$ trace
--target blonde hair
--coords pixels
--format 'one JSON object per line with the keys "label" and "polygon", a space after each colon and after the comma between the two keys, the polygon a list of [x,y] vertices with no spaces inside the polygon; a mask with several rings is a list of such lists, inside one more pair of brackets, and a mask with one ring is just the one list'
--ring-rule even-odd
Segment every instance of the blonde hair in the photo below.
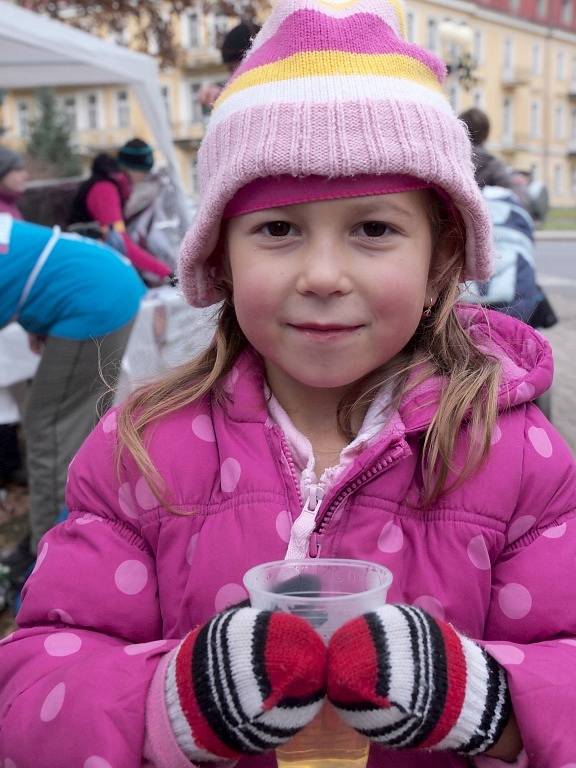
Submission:
{"label": "blonde hair", "polygon": [[[350,440],[354,435],[353,424],[370,402],[378,388],[388,382],[393,388],[393,403],[397,408],[406,394],[431,376],[442,376],[443,385],[438,408],[425,434],[422,455],[423,492],[422,505],[430,504],[446,491],[448,475],[455,473],[459,479],[449,487],[453,487],[475,472],[487,456],[497,413],[497,398],[500,375],[500,364],[477,347],[460,323],[455,312],[463,263],[464,225],[456,212],[448,209],[435,193],[429,193],[430,208],[429,215],[433,236],[433,253],[437,253],[441,242],[445,258],[432,260],[431,279],[439,294],[429,319],[424,316],[413,338],[400,354],[361,381],[339,405],[338,422],[342,433]],[[145,437],[147,427],[155,421],[210,394],[218,403],[225,395],[222,382],[240,354],[249,344],[236,319],[230,287],[224,283],[228,296],[218,312],[216,332],[208,349],[198,357],[135,391],[120,410],[118,421],[118,466],[119,472],[123,450],[127,449],[158,499],[170,509],[170,504],[161,478],[148,453]],[[453,461],[456,444],[465,424],[468,444],[463,466],[455,467]]]}

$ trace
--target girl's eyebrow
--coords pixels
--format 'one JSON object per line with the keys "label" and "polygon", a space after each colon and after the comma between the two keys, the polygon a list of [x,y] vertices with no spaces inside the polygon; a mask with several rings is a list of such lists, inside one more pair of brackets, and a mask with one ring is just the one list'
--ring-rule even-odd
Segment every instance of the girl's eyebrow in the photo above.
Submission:
{"label": "girl's eyebrow", "polygon": [[350,206],[350,210],[354,215],[361,214],[365,215],[376,214],[384,215],[390,213],[398,214],[404,217],[412,218],[414,215],[414,211],[410,210],[399,203],[384,199],[377,202],[373,200],[365,201],[359,199],[356,204]]}
{"label": "girl's eyebrow", "polygon": [[[365,200],[362,198],[348,198],[351,203],[346,212],[347,214],[358,215],[365,215],[376,214],[385,215],[390,213],[394,213],[411,219],[414,215],[414,211],[409,209],[401,204],[390,200],[382,199],[377,201],[373,199],[369,200]],[[289,216],[290,209],[297,213],[299,208],[309,203],[296,203],[289,206],[281,206],[264,209],[246,214],[247,216],[262,217],[266,220],[276,216],[281,218]]]}

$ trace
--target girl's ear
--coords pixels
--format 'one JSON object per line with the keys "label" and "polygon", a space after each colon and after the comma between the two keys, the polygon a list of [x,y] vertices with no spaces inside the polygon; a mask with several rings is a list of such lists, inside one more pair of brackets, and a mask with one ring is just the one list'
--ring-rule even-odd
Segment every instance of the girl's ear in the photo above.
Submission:
{"label": "girl's ear", "polygon": [[434,252],[430,268],[428,280],[427,300],[431,300],[434,305],[443,291],[453,280],[456,272],[461,280],[464,269],[464,247],[462,243],[449,237],[442,241],[437,243]]}
{"label": "girl's ear", "polygon": [[225,226],[222,226],[216,246],[208,261],[208,265],[214,272],[218,287],[225,293],[227,297],[232,297],[232,275],[230,263],[228,240]]}
{"label": "girl's ear", "polygon": [[460,281],[464,273],[465,261],[466,228],[460,215],[453,205],[435,190],[427,190],[429,198],[429,217],[432,234],[433,250],[428,279],[428,286],[427,297],[433,298],[435,302],[449,284],[454,282],[455,278]]}

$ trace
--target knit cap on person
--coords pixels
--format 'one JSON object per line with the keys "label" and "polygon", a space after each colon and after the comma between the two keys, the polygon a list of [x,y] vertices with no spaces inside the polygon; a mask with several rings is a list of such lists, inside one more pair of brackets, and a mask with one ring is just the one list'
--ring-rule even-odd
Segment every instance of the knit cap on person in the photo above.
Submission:
{"label": "knit cap on person", "polygon": [[0,181],[9,173],[14,170],[19,170],[25,168],[23,157],[16,152],[6,147],[0,147]]}
{"label": "knit cap on person", "polygon": [[153,168],[154,162],[154,156],[152,148],[147,143],[140,139],[132,139],[122,146],[118,152],[117,159],[119,164],[128,169],[137,171],[148,172]]}
{"label": "knit cap on person", "polygon": [[200,192],[197,215],[184,240],[180,256],[180,280],[185,297],[194,306],[209,306],[225,296],[219,286],[221,251],[219,238],[223,211],[238,191],[256,179],[279,176],[340,178],[395,175],[419,178],[442,191],[461,216],[466,232],[464,279],[487,280],[491,270],[491,229],[487,209],[475,181],[469,136],[441,90],[446,67],[437,56],[406,40],[406,18],[403,0],[278,0],[243,61],[215,103],[198,156]]}

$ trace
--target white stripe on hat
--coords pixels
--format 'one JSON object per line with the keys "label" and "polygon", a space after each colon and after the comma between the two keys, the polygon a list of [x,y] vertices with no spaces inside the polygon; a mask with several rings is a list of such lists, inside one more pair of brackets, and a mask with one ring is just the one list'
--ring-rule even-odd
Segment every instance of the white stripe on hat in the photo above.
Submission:
{"label": "white stripe on hat", "polygon": [[300,103],[318,103],[318,94],[332,94],[332,99],[324,98],[323,103],[335,102],[342,103],[348,101],[357,102],[364,100],[384,102],[389,98],[395,102],[425,104],[437,109],[447,115],[452,115],[452,108],[444,95],[409,79],[374,75],[352,75],[339,78],[335,89],[335,76],[312,76],[304,78],[292,78],[288,83],[284,80],[268,82],[252,86],[232,94],[213,111],[209,121],[210,128],[214,128],[232,115],[261,105]]}

